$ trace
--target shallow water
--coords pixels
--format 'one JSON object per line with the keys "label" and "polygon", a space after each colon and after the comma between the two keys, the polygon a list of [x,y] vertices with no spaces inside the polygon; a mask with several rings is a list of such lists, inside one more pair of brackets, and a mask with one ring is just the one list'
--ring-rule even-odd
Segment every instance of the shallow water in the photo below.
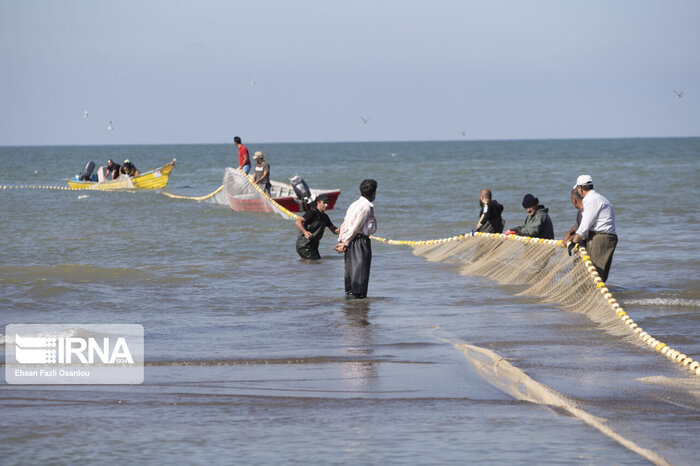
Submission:
{"label": "shallow water", "polygon": [[[325,234],[319,263],[300,262],[294,250],[295,224],[276,215],[234,212],[223,206],[169,198],[157,192],[118,193],[16,188],[1,190],[0,225],[0,324],[25,323],[136,323],[145,326],[146,382],[133,386],[1,386],[0,452],[8,463],[86,461],[193,462],[532,463],[640,464],[640,454],[566,412],[515,398],[479,371],[456,346],[463,342],[492,350],[538,383],[553,389],[627,439],[675,464],[697,464],[700,412],[699,380],[654,352],[607,333],[582,313],[562,311],[482,278],[457,275],[455,265],[425,262],[405,247],[375,244],[368,301],[344,302],[342,257],[331,250],[333,235]],[[375,207],[380,236],[395,239],[438,239],[471,230],[477,219],[479,189],[489,186],[505,208],[507,227],[522,223],[526,215],[519,202],[528,191],[548,207],[559,239],[576,218],[567,196],[578,174],[591,173],[598,190],[614,203],[620,239],[608,285],[629,314],[649,333],[699,360],[700,257],[693,242],[699,209],[694,201],[700,156],[700,138],[687,139],[305,144],[249,144],[249,149],[265,151],[274,179],[285,180],[298,172],[313,188],[341,188],[342,194],[330,217],[338,226],[363,177],[380,182]],[[0,147],[0,185],[60,185],[90,160],[131,159],[141,171],[178,158],[167,191],[195,197],[214,191],[234,159],[233,146],[221,145],[173,146]]]}

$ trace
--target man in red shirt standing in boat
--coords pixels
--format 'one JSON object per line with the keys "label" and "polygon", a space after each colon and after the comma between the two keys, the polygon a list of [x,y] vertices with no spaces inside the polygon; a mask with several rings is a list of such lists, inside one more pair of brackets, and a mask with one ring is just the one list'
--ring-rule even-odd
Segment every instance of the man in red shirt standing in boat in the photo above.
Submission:
{"label": "man in red shirt standing in boat", "polygon": [[238,153],[239,169],[243,171],[248,176],[251,166],[248,149],[243,145],[240,136],[234,137],[234,142],[238,149]]}

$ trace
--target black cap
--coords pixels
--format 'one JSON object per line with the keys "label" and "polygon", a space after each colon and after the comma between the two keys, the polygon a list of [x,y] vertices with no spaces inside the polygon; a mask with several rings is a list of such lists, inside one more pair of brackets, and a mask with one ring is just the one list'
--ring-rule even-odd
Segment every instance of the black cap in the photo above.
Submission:
{"label": "black cap", "polygon": [[330,201],[330,197],[326,194],[321,194],[317,196],[315,200],[316,202],[321,201],[329,202]]}
{"label": "black cap", "polygon": [[527,208],[539,204],[539,199],[535,197],[531,194],[529,193],[524,196],[522,203],[523,208]]}

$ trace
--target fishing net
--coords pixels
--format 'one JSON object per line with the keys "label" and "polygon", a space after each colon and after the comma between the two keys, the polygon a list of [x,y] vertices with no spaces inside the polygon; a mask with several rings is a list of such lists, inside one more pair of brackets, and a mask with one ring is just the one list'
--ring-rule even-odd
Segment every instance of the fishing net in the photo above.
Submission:
{"label": "fishing net", "polygon": [[[249,177],[245,175],[242,171],[230,167],[226,168],[223,180],[223,190],[211,198],[210,202],[229,205],[233,210],[242,211],[272,213],[276,213],[286,218],[297,218],[296,215],[277,203],[269,196],[257,185],[252,183]],[[275,198],[275,189],[280,189],[273,185],[273,190],[272,194]]]}
{"label": "fishing net", "polygon": [[98,182],[85,189],[107,191],[115,190],[134,189],[134,185],[129,177],[125,176],[121,176],[116,180],[109,180]]}
{"label": "fishing net", "polygon": [[236,211],[242,211],[268,213],[276,213],[288,219],[296,219],[300,217],[275,201],[273,197],[295,197],[292,187],[273,180],[270,197],[257,185],[252,183],[251,179],[240,170],[227,167],[225,172],[222,185],[210,194],[196,197],[179,195],[163,192],[166,196],[177,199],[185,199],[208,202],[212,204],[225,205]]}
{"label": "fishing net", "polygon": [[582,421],[618,442],[625,447],[655,464],[662,465],[670,464],[664,457],[650,449],[643,447],[615,431],[608,420],[595,416],[581,408],[574,400],[546,385],[542,384],[531,378],[524,372],[491,350],[461,342],[448,341],[466,357],[482,377],[492,385],[518,400],[555,407]]}
{"label": "fishing net", "polygon": [[513,235],[476,233],[444,239],[423,241],[398,241],[375,237],[371,238],[386,244],[411,246],[414,254],[428,260],[457,264],[457,269],[460,274],[486,277],[502,284],[520,286],[519,294],[537,297],[543,302],[550,303],[569,311],[584,313],[608,332],[634,344],[648,347],[662,354],[672,361],[686,368],[693,374],[700,375],[700,363],[651,336],[636,324],[617,302],[599,276],[585,248],[578,248],[572,258],[561,241],[525,237]]}

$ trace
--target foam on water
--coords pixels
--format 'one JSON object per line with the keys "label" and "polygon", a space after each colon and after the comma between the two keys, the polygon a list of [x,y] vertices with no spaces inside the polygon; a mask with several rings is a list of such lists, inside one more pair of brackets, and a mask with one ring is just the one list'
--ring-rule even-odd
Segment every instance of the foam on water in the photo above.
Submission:
{"label": "foam on water", "polygon": [[627,305],[631,305],[649,307],[685,307],[700,308],[700,300],[694,299],[668,298],[645,298],[643,299],[630,299],[623,301]]}

